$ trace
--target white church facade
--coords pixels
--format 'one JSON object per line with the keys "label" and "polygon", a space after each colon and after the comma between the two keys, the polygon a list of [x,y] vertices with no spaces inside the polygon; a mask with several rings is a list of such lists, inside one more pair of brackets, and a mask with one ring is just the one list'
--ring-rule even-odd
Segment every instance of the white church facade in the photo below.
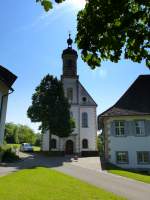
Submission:
{"label": "white church facade", "polygon": [[[69,137],[65,138],[61,138],[54,135],[52,135],[51,146],[52,151],[62,152],[65,154],[77,154],[85,156],[89,156],[96,155],[97,153],[97,118],[96,111],[97,105],[90,95],[82,85],[79,80],[79,76],[77,74],[77,60],[78,56],[76,51],[72,47],[72,41],[69,36],[69,39],[67,40],[68,48],[64,50],[62,54],[63,66],[63,72],[61,78],[63,85],[65,94],[69,101],[71,106],[70,109],[70,113],[73,118],[75,122],[75,126],[74,130]],[[49,133],[48,131],[43,135],[42,142],[42,151],[49,151]]]}

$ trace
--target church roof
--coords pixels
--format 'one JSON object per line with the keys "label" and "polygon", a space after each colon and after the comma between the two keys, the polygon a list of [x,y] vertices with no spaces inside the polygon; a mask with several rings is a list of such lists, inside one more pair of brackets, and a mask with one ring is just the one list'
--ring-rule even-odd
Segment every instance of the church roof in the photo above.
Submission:
{"label": "church roof", "polygon": [[140,75],[135,81],[123,95],[116,103],[115,105],[110,108],[99,115],[99,117],[121,116],[136,115],[150,115],[150,75]]}
{"label": "church roof", "polygon": [[69,38],[67,40],[68,48],[65,49],[62,54],[62,57],[67,54],[74,55],[78,57],[77,51],[73,49],[72,50],[72,46],[73,40],[71,38],[71,34],[69,34]]}
{"label": "church roof", "polygon": [[17,76],[15,75],[7,69],[0,65],[0,79],[7,87],[11,89],[11,87],[17,78]]}
{"label": "church roof", "polygon": [[78,55],[76,50],[72,49],[72,47],[68,47],[67,49],[63,50],[62,56],[66,54],[68,54],[78,56]]}

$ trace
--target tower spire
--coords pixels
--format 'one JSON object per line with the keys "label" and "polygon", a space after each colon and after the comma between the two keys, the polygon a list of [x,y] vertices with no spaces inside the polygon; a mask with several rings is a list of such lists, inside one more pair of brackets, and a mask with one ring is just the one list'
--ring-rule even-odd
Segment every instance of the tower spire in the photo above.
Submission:
{"label": "tower spire", "polygon": [[65,78],[75,78],[79,77],[77,75],[77,60],[78,56],[77,51],[72,48],[73,39],[72,41],[71,36],[71,35],[69,32],[69,38],[67,40],[68,46],[65,50],[64,49],[62,54],[63,64],[63,72],[62,77]]}
{"label": "tower spire", "polygon": [[71,33],[69,33],[69,38],[67,39],[68,47],[68,48],[72,48],[73,39],[72,41],[71,37]]}

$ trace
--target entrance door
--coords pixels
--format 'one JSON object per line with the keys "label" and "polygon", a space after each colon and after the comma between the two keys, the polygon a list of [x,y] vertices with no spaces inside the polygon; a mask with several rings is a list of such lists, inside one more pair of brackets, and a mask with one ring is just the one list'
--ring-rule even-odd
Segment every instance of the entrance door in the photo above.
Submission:
{"label": "entrance door", "polygon": [[71,140],[67,140],[66,145],[65,153],[69,155],[72,154],[73,154],[73,141]]}

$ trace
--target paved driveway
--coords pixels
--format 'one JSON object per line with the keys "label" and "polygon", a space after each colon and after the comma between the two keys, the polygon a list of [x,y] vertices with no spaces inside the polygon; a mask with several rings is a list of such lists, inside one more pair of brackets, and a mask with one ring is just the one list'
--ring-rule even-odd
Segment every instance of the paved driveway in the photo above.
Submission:
{"label": "paved driveway", "polygon": [[46,166],[44,167],[54,168],[54,169],[70,175],[78,178],[92,184],[105,189],[112,192],[125,197],[130,200],[150,200],[150,185],[137,181],[111,174],[101,171],[99,159],[95,157],[96,158],[81,158],[77,161],[70,157],[60,157],[54,158],[46,156],[35,154],[31,154],[26,158],[25,157],[24,161],[14,164],[12,164],[7,167],[0,167],[0,174],[3,175],[7,174],[7,173],[21,169],[40,166]]}

